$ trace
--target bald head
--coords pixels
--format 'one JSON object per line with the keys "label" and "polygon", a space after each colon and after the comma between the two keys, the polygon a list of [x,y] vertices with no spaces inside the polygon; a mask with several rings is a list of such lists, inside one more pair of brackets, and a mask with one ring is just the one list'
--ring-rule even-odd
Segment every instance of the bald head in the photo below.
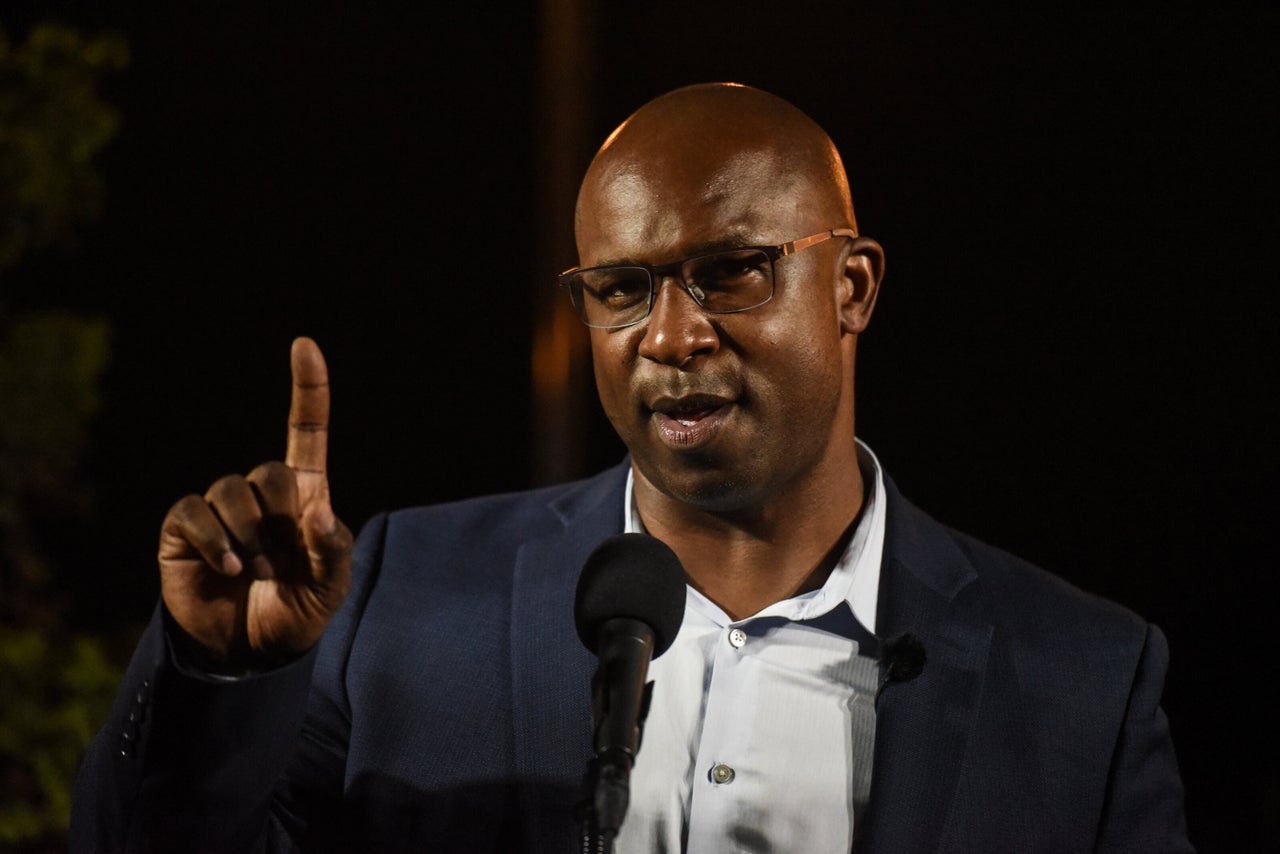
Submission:
{"label": "bald head", "polygon": [[674,198],[695,195],[701,202],[714,203],[732,194],[748,194],[784,207],[803,207],[827,228],[836,223],[857,229],[847,180],[839,154],[826,132],[792,104],[766,92],[738,84],[716,83],[685,87],[661,96],[643,106],[612,133],[591,162],[579,194],[575,223],[581,251],[584,234],[601,216],[612,217],[620,206],[651,203],[658,197]]}
{"label": "bald head", "polygon": [[[580,268],[572,274],[578,305],[638,307],[622,324],[588,324],[600,403],[632,455],[641,515],[662,505],[670,514],[730,513],[752,516],[762,510],[805,506],[804,514],[857,506],[862,492],[854,435],[854,343],[869,319],[884,263],[878,243],[850,232],[855,225],[844,168],[828,135],[794,106],[759,90],[725,83],[682,88],[644,105],[610,136],[589,167],[577,202],[576,229]],[[832,521],[832,538],[849,524],[842,509]],[[723,301],[745,294],[756,304],[736,309]]]}

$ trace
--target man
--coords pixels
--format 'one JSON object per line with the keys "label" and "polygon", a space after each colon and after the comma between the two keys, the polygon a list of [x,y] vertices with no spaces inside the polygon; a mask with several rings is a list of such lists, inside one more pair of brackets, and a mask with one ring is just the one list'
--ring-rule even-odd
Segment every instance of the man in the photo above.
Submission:
{"label": "man", "polygon": [[[885,264],[880,246],[858,233],[842,163],[827,135],[792,105],[747,86],[707,85],[677,90],[644,106],[608,138],[585,175],[575,219],[581,265],[561,277],[589,330],[599,398],[631,455],[621,466],[578,484],[396,513],[371,520],[355,545],[330,508],[325,470],[328,378],[318,347],[302,338],[293,347],[294,392],[286,458],[179,501],[163,523],[160,549],[163,607],[140,644],[116,707],[80,773],[72,839],[79,850],[301,848],[305,850],[568,851],[576,842],[574,808],[590,747],[589,678],[595,662],[576,640],[571,610],[578,569],[595,544],[619,530],[644,530],[672,546],[688,575],[686,619],[672,648],[653,664],[654,695],[619,851],[1186,851],[1181,786],[1159,697],[1168,654],[1160,632],[1132,615],[934,522],[901,498],[869,450],[854,440],[855,342],[869,320]],[[878,639],[910,637],[925,651],[923,670],[893,672]]]}

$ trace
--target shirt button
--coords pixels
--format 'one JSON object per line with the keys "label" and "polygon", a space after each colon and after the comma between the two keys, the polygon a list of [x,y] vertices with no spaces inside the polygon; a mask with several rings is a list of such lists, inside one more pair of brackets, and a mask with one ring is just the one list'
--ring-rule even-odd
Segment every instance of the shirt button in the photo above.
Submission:
{"label": "shirt button", "polygon": [[747,635],[741,629],[735,628],[730,631],[728,638],[731,645],[736,648],[740,648],[744,646],[747,640]]}
{"label": "shirt button", "polygon": [[735,776],[735,772],[733,768],[724,764],[717,764],[712,768],[711,775],[712,781],[717,784],[726,784],[732,782]]}

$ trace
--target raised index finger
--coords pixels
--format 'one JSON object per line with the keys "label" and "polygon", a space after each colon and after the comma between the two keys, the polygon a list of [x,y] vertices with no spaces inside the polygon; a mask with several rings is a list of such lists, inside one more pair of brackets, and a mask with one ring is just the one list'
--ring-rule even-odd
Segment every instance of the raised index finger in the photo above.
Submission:
{"label": "raised index finger", "polygon": [[292,390],[285,463],[300,475],[325,476],[326,470],[330,398],[327,366],[318,345],[310,338],[300,337],[294,340],[291,350]]}

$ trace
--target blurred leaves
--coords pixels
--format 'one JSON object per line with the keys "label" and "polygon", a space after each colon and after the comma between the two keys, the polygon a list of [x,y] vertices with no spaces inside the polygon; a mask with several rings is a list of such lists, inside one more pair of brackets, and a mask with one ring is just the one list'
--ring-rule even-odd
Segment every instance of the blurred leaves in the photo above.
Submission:
{"label": "blurred leaves", "polygon": [[117,111],[98,98],[97,89],[103,74],[125,68],[129,60],[128,46],[120,36],[106,34],[88,38],[66,28],[47,24],[34,27],[23,44],[14,48],[0,29],[0,271],[13,267],[25,251],[72,239],[72,226],[97,214],[101,205],[104,187],[92,159],[116,133],[121,120]]}
{"label": "blurred leaves", "polygon": [[[7,850],[40,851],[65,849],[73,779],[88,743],[106,715],[122,672],[108,656],[105,640],[71,631],[61,588],[67,570],[56,565],[46,544],[51,523],[86,522],[92,517],[92,493],[79,468],[100,404],[100,381],[109,359],[110,328],[106,320],[78,317],[63,311],[7,313],[0,304],[0,845]],[[101,77],[128,64],[128,47],[118,35],[87,37],[60,26],[38,25],[17,48],[0,29],[0,277],[0,296],[15,285],[12,275],[23,256],[53,246],[74,246],[75,227],[98,214],[104,186],[93,159],[118,131],[120,115],[96,95]]]}
{"label": "blurred leaves", "polygon": [[99,408],[99,381],[108,361],[109,328],[106,322],[52,311],[5,317],[0,313],[0,465],[0,616],[6,624],[42,625],[54,622],[63,605],[49,586],[53,571],[36,535],[37,516],[87,516],[91,495],[79,477],[78,465],[87,440],[90,421]]}
{"label": "blurred leaves", "polygon": [[74,775],[93,734],[107,714],[121,670],[110,662],[101,638],[74,635],[66,628],[57,570],[38,536],[42,521],[52,518],[88,518],[92,495],[79,476],[79,462],[87,442],[90,423],[99,406],[99,380],[108,360],[109,329],[105,321],[80,318],[56,311],[0,318],[0,512],[0,844],[23,843],[26,850],[56,850],[65,840]]}
{"label": "blurred leaves", "polygon": [[20,842],[64,833],[70,817],[70,796],[75,774],[86,747],[99,726],[115,692],[121,673],[107,660],[102,644],[97,638],[47,634],[43,629],[0,629],[0,682],[6,694],[0,723],[0,844]]}

